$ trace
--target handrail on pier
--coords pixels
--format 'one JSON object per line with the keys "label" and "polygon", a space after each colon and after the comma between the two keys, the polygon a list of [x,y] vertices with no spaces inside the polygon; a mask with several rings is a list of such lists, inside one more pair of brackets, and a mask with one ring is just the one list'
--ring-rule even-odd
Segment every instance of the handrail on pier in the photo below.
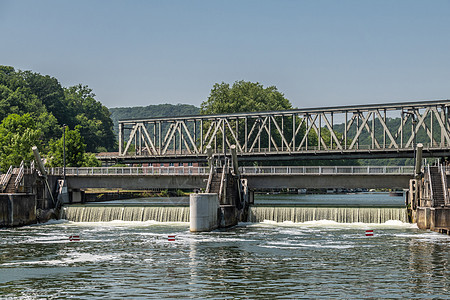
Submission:
{"label": "handrail on pier", "polygon": [[8,185],[9,180],[11,177],[13,171],[13,167],[11,166],[10,166],[6,174],[3,175],[0,182],[0,189],[3,191],[6,187],[7,183]]}

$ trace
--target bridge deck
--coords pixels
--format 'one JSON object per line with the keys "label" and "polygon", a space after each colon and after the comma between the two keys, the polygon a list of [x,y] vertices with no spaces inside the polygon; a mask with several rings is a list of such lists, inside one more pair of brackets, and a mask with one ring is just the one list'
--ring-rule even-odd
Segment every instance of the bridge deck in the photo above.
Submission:
{"label": "bridge deck", "polygon": [[[241,167],[241,173],[248,181],[249,188],[255,190],[262,189],[303,188],[407,188],[413,173],[413,167],[368,166],[325,166],[321,167],[307,166],[278,166],[276,167]],[[127,168],[66,168],[66,176],[69,188],[78,189],[94,188],[127,189],[200,189],[205,188],[208,175],[207,168],[201,167],[169,167],[165,168],[145,167],[129,167]],[[51,176],[62,176],[63,168],[53,168],[48,171]]]}

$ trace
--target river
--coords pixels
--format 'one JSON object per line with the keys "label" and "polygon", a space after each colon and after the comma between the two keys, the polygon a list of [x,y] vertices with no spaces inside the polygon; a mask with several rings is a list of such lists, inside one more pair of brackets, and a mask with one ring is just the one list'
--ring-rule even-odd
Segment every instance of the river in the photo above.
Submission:
{"label": "river", "polygon": [[[161,298],[184,299],[190,298],[239,299],[297,299],[302,298],[345,299],[378,298],[441,299],[450,298],[450,236],[420,230],[414,225],[396,220],[382,223],[339,223],[332,221],[320,220],[297,223],[265,221],[257,223],[242,223],[233,228],[205,233],[190,233],[187,222],[123,221],[99,222],[70,222],[61,220],[38,225],[11,229],[0,229],[0,298],[27,299],[122,299],[126,297],[134,299],[157,299]],[[386,204],[398,205],[400,197],[356,195],[259,195],[255,202],[267,204],[274,201],[317,203],[326,197],[342,201],[342,205],[360,203],[366,204],[383,198]],[[70,241],[69,236],[79,236],[79,241]],[[374,236],[366,236],[366,230],[373,230]],[[175,236],[173,242],[168,236]]]}

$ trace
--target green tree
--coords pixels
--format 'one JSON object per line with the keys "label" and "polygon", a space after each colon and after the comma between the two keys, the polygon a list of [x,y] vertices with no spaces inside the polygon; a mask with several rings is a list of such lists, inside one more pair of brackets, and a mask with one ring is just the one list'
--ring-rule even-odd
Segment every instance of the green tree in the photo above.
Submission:
{"label": "green tree", "polygon": [[61,126],[59,125],[57,119],[52,115],[54,114],[47,112],[46,112],[39,114],[36,118],[36,124],[37,128],[41,130],[42,136],[43,144],[48,144],[48,141],[57,137],[61,136],[63,131]]}
{"label": "green tree", "polygon": [[87,151],[94,152],[106,148],[108,151],[114,149],[115,145],[115,138],[113,130],[113,123],[110,117],[110,113],[108,109],[95,99],[95,95],[90,87],[79,84],[65,89],[64,88],[65,96],[69,104],[69,111],[74,118],[68,124],[74,127],[77,126],[87,145]]}
{"label": "green tree", "polygon": [[285,98],[283,94],[279,92],[275,86],[272,86],[265,88],[259,82],[236,81],[230,88],[229,84],[222,82],[221,84],[215,83],[207,100],[201,104],[201,114],[208,114],[235,113],[242,112],[269,111],[284,110],[291,109],[292,106],[289,100]]}
{"label": "green tree", "polygon": [[12,67],[0,66],[0,120],[11,114],[23,114],[28,113],[37,120],[37,126],[42,132],[43,145],[47,145],[50,139],[61,136],[61,128],[64,123],[71,128],[78,126],[80,134],[84,137],[87,151],[93,152],[99,150],[113,150],[115,146],[115,139],[113,131],[113,125],[108,109],[95,99],[95,95],[88,86],[79,85],[68,88],[63,88],[56,78],[29,71],[17,71]]}
{"label": "green tree", "polygon": [[28,162],[33,159],[32,146],[41,144],[40,143],[41,130],[37,129],[35,121],[28,113],[21,116],[17,114],[11,114],[4,119],[0,125],[0,166],[2,171],[6,171],[11,165],[18,166],[22,160]]}
{"label": "green tree", "polygon": [[64,162],[64,150],[63,152],[64,138],[65,138],[65,146],[66,166],[69,167],[97,166],[101,165],[99,161],[95,159],[95,156],[85,153],[86,145],[77,127],[75,130],[70,130],[67,126],[65,129],[65,137],[55,140],[51,140],[49,148],[48,159],[47,165],[51,167],[59,167],[63,166]]}
{"label": "green tree", "polygon": [[[293,109],[289,100],[285,98],[283,94],[277,90],[276,86],[265,87],[257,82],[237,81],[231,86],[223,81],[221,84],[215,83],[207,100],[201,104],[201,114],[217,114],[230,113],[283,110]],[[288,117],[283,120],[288,129],[283,133],[287,138],[292,137],[292,125],[287,126],[293,122],[292,117]],[[260,143],[258,141],[258,146],[266,149],[269,145],[269,137],[267,133],[263,131]],[[243,120],[239,120],[239,142],[242,146],[245,142],[243,136],[244,127]],[[271,136],[279,146],[281,144],[281,137],[274,127],[271,130]],[[253,119],[248,121],[248,126],[252,127],[254,122],[259,120]],[[234,122],[231,126],[233,131],[237,130]],[[231,132],[228,132],[226,137],[231,138]],[[277,121],[281,123],[280,117],[276,117]],[[209,126],[209,122],[205,122],[204,126]],[[219,131],[218,135],[219,137],[223,134]]]}
{"label": "green tree", "polygon": [[25,83],[27,88],[35,95],[46,108],[50,112],[54,115],[60,124],[67,123],[69,117],[66,113],[67,109],[67,102],[65,99],[64,91],[61,85],[57,79],[48,75],[43,75],[29,71],[19,71],[18,75],[22,77]]}

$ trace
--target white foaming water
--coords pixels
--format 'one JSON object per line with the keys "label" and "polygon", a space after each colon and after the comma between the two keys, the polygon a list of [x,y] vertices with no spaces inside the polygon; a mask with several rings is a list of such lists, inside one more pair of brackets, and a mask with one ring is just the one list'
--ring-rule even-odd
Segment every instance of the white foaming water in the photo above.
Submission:
{"label": "white foaming water", "polygon": [[60,265],[69,265],[77,263],[93,262],[110,261],[117,259],[119,257],[116,255],[98,255],[89,253],[71,252],[72,253],[67,253],[59,259],[46,260],[32,261],[25,261],[6,263],[2,264],[2,266],[10,266],[31,265],[55,266]]}
{"label": "white foaming water", "polygon": [[[417,225],[396,220],[389,220],[383,223],[364,223],[360,222],[348,223],[342,223],[331,220],[322,220],[302,222],[293,222],[291,221],[277,222],[270,220],[265,220],[259,223],[265,225],[277,226],[290,227],[315,227],[334,228],[332,227],[341,228],[360,228],[362,229],[370,227],[381,228],[406,228],[417,229]],[[258,226],[255,223],[254,226]]]}
{"label": "white foaming water", "polygon": [[174,207],[168,206],[66,206],[61,211],[59,218],[77,222],[106,222],[118,220],[125,221],[147,221],[170,222],[189,222],[189,207],[183,206]]}
{"label": "white foaming water", "polygon": [[145,227],[158,225],[173,226],[188,226],[189,222],[163,222],[150,220],[146,221],[131,221],[115,220],[110,221],[90,222],[83,222],[67,221],[71,225],[82,227]]}
{"label": "white foaming water", "polygon": [[297,223],[303,223],[311,221],[316,221],[325,220],[334,221],[340,223],[384,223],[391,220],[396,220],[406,223],[408,220],[407,212],[405,208],[388,208],[366,207],[261,207],[255,206],[257,207],[251,207],[249,213],[249,222],[262,222],[268,220],[279,222],[291,221]]}

